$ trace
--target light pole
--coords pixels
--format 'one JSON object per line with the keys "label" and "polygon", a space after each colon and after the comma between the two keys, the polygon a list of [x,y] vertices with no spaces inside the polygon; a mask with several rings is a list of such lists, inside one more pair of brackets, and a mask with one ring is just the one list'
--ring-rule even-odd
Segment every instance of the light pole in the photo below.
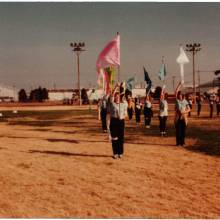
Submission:
{"label": "light pole", "polygon": [[191,52],[193,56],[193,86],[194,100],[195,102],[196,94],[195,77],[195,54],[199,51],[201,50],[201,44],[199,43],[196,43],[192,44],[186,44],[186,49],[187,47],[186,51]]}
{"label": "light pole", "polygon": [[77,42],[79,43],[74,42],[74,44],[72,43],[70,43],[70,46],[73,47],[73,52],[75,52],[77,56],[77,61],[78,77],[78,84],[79,98],[79,102],[80,106],[82,104],[81,100],[81,96],[80,81],[80,69],[79,56],[81,52],[86,51],[82,48],[85,47],[85,43],[83,42]]}
{"label": "light pole", "polygon": [[173,82],[173,90],[175,93],[175,80],[176,76],[172,76]]}

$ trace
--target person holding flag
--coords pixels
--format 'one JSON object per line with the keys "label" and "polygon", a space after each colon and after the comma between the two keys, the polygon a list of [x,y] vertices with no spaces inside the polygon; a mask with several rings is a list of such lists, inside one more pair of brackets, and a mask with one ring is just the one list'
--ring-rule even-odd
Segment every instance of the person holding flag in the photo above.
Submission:
{"label": "person holding flag", "polygon": [[176,145],[179,146],[183,146],[185,143],[185,133],[188,121],[187,118],[188,113],[190,110],[188,103],[183,97],[183,95],[180,90],[180,88],[182,85],[182,83],[180,81],[179,84],[177,86],[175,93],[176,98],[175,109],[175,119],[176,137]]}
{"label": "person holding flag", "polygon": [[151,101],[151,97],[150,95],[146,95],[146,97],[144,107],[144,112],[145,122],[145,126],[146,128],[150,128],[151,124],[151,119],[153,116],[152,105]]}
{"label": "person holding flag", "polygon": [[125,119],[127,115],[127,104],[124,100],[120,98],[120,85],[121,84],[117,83],[111,95],[110,96],[110,131],[112,143],[113,157],[113,159],[122,158],[122,156],[124,152],[124,137]]}
{"label": "person holding flag", "polygon": [[[123,87],[118,82],[113,90],[114,91],[109,91],[112,89],[110,85],[109,87],[110,82],[113,82],[111,73],[110,75],[108,70],[105,79],[105,84],[111,89],[105,92],[110,94],[110,123],[109,127],[112,144],[113,154],[113,159],[121,158],[124,152],[124,128],[125,124],[124,120],[127,115],[127,105],[123,98],[125,92]],[[113,68],[118,67],[118,78],[119,80],[120,52],[120,37],[118,33],[117,32],[117,36],[113,40],[109,42],[101,52],[98,57],[96,64],[97,74],[98,72],[98,79],[103,69],[109,68]]]}
{"label": "person holding flag", "polygon": [[162,136],[164,136],[166,133],[166,123],[168,115],[168,105],[167,101],[168,95],[164,93],[165,85],[164,85],[161,91],[159,105],[159,116],[158,114],[159,120],[159,127],[161,135]]}

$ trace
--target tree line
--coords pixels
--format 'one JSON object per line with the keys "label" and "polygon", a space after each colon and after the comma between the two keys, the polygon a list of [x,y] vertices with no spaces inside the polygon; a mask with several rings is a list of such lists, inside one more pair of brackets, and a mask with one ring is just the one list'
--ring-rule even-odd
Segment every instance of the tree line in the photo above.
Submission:
{"label": "tree line", "polygon": [[19,102],[29,102],[27,101],[35,102],[33,101],[38,102],[42,102],[48,99],[48,90],[45,88],[43,88],[39,87],[39,88],[32,90],[31,91],[29,97],[27,94],[25,90],[26,89],[22,89],[18,92],[18,96]]}

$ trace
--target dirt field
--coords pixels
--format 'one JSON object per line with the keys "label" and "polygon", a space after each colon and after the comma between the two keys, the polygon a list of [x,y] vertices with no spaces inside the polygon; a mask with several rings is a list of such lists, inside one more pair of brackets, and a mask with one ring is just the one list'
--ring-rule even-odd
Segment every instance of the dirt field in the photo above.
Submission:
{"label": "dirt field", "polygon": [[0,217],[17,217],[34,218],[41,217],[62,218],[66,217],[77,218],[207,218],[220,218],[220,118],[208,119],[208,112],[203,112],[200,118],[193,116],[188,122],[186,147],[176,147],[172,111],[168,123],[168,132],[167,137],[159,137],[158,120],[156,114],[153,120],[152,129],[147,129],[140,125],[136,125],[135,121],[126,121],[125,155],[122,159],[112,160],[112,154],[111,145],[106,134],[102,133],[96,110],[88,110],[88,106],[81,109],[74,107],[61,107],[57,111],[55,107],[29,108],[19,109],[18,114],[14,114],[5,107],[1,109],[4,117],[0,121]]}

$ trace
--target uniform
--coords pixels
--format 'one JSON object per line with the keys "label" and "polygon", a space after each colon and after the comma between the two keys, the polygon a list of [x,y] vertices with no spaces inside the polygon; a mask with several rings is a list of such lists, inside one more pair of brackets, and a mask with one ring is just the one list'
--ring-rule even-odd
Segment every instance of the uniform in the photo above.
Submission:
{"label": "uniform", "polygon": [[135,104],[135,112],[136,122],[139,123],[140,123],[140,122],[141,118],[140,120],[141,114],[142,106],[139,99],[136,99]]}
{"label": "uniform", "polygon": [[152,105],[150,101],[145,101],[144,110],[145,124],[145,126],[150,127],[151,122],[151,118],[153,117]]}
{"label": "uniform", "polygon": [[166,128],[166,123],[168,115],[168,104],[166,100],[161,100],[159,104],[159,113],[158,118],[159,116],[160,126],[159,124],[160,131],[162,135],[165,134]]}
{"label": "uniform", "polygon": [[110,104],[110,131],[112,139],[112,144],[113,154],[121,156],[124,152],[124,130],[125,124],[124,119],[127,115],[127,103],[125,102],[118,103],[112,102]]}
{"label": "uniform", "polygon": [[102,126],[103,131],[106,132],[107,130],[107,125],[106,121],[107,113],[107,103],[108,101],[106,96],[105,96],[101,99],[100,104],[100,111]]}
{"label": "uniform", "polygon": [[176,143],[177,147],[179,145],[183,146],[185,143],[185,132],[187,124],[187,115],[183,113],[186,109],[189,104],[188,103],[185,99],[182,100],[176,99],[175,108],[176,112],[175,119],[176,137]]}

